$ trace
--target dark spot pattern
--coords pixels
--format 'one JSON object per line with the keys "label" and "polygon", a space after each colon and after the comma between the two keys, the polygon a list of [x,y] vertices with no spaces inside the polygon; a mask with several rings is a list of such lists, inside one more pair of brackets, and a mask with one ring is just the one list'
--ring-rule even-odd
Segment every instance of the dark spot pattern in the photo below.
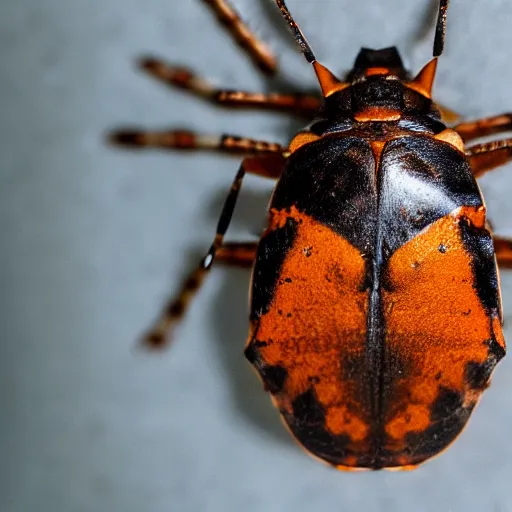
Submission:
{"label": "dark spot pattern", "polygon": [[262,357],[259,349],[268,346],[268,343],[260,340],[254,340],[245,349],[244,353],[249,362],[257,369],[263,381],[266,390],[274,394],[280,393],[283,389],[288,373],[286,369],[280,365],[268,365]]}
{"label": "dark spot pattern", "polygon": [[296,237],[298,224],[293,218],[288,218],[285,225],[267,233],[261,240],[259,244],[256,259],[252,288],[251,320],[254,320],[268,311],[273,298],[276,285],[278,281],[282,266],[289,250],[292,247]]}
{"label": "dark spot pattern", "polygon": [[441,387],[436,400],[432,405],[430,418],[431,422],[430,426],[421,432],[413,432],[406,435],[407,443],[407,447],[404,454],[410,458],[410,463],[413,464],[421,462],[439,453],[451,443],[458,435],[465,425],[475,404],[463,408],[464,397],[456,391],[447,388]]}
{"label": "dark spot pattern", "polygon": [[275,394],[280,393],[283,389],[288,373],[286,369],[278,364],[273,366],[266,366],[262,369],[261,374],[263,380],[266,388],[270,393]]}
{"label": "dark spot pattern", "polygon": [[293,401],[292,405],[293,415],[283,412],[284,416],[294,435],[306,449],[330,463],[336,465],[342,464],[345,458],[349,453],[348,447],[350,443],[350,438],[345,435],[333,435],[326,430],[325,423],[325,410],[319,402],[312,388],[300,395]]}
{"label": "dark spot pattern", "polygon": [[465,371],[465,380],[468,386],[472,389],[482,391],[488,387],[489,381],[493,371],[498,362],[504,357],[505,351],[495,340],[491,339],[484,342],[484,343],[488,348],[488,356],[485,362],[470,361],[466,364]]}
{"label": "dark spot pattern", "polygon": [[491,235],[487,229],[474,227],[468,219],[462,218],[460,221],[460,227],[464,246],[467,252],[471,257],[473,272],[475,280],[474,287],[483,306],[489,314],[493,314],[500,313],[500,302],[498,278],[495,262],[494,249]]}
{"label": "dark spot pattern", "polygon": [[[506,350],[493,338],[488,340],[487,339],[486,343],[489,349],[489,354],[490,358],[491,356],[495,358],[498,363],[506,354]],[[492,322],[492,317],[491,320]]]}

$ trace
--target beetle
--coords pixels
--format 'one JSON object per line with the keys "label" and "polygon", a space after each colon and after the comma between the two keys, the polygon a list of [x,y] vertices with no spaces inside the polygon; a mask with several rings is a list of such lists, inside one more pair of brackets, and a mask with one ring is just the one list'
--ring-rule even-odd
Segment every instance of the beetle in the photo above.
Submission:
{"label": "beetle", "polygon": [[[292,138],[288,146],[227,135],[213,137],[177,130],[162,132],[123,130],[113,133],[112,141],[126,146],[183,149],[214,149],[245,154],[225,201],[212,246],[145,339],[150,347],[165,347],[171,327],[179,319],[215,261],[252,267],[249,334],[244,354],[257,371],[290,432],[310,454],[339,469],[412,469],[443,451],[461,433],[499,361],[505,356],[498,265],[512,269],[512,241],[491,235],[484,203],[476,178],[512,159],[512,138],[467,146],[477,138],[512,130],[511,113],[450,126],[450,111],[431,100],[438,59],[444,48],[448,0],[440,0],[432,58],[414,78],[408,73],[396,48],[361,49],[350,72],[341,80],[319,62],[283,0],[275,1],[307,61],[313,66],[322,95],[288,94],[262,94],[218,89],[188,69],[171,66],[160,59],[146,58],[141,61],[143,69],[164,82],[225,106],[268,108],[306,117],[311,122]],[[242,181],[247,172],[277,180],[268,209],[268,223],[258,243],[224,243]],[[261,70],[270,75],[277,71],[276,60],[266,45],[257,39],[227,0],[205,0]]]}

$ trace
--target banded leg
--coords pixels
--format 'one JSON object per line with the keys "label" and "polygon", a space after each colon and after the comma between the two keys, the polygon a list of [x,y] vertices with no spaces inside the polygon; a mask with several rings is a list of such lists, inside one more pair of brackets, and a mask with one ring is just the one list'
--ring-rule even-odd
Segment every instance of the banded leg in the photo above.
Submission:
{"label": "banded leg", "polygon": [[468,157],[473,173],[475,177],[481,177],[483,174],[512,160],[512,139],[503,139],[505,140],[494,141],[486,143],[474,145],[466,149],[466,156]]}
{"label": "banded leg", "polygon": [[261,169],[265,164],[256,160],[262,160],[255,157],[243,161],[235,177],[222,210],[218,223],[215,238],[209,250],[196,268],[187,278],[177,296],[170,300],[152,329],[147,334],[144,340],[146,345],[155,348],[164,347],[168,341],[168,334],[172,327],[184,314],[191,300],[200,287],[203,281],[216,259],[229,264],[235,264],[247,267],[254,259],[256,248],[256,243],[230,244],[224,244],[223,239],[231,220],[243,179],[247,172],[259,174]]}
{"label": "banded leg", "polygon": [[320,109],[321,101],[319,97],[299,93],[291,94],[268,93],[268,94],[219,89],[203,78],[197,75],[187,68],[171,65],[160,59],[149,57],[140,60],[140,67],[157,79],[168,85],[187,91],[199,97],[224,106],[247,108],[256,108],[284,112],[306,117],[312,117]]}
{"label": "banded leg", "polygon": [[226,265],[235,266],[243,268],[251,268],[256,256],[257,242],[226,242],[218,250],[216,254],[216,260]]}
{"label": "banded leg", "polygon": [[500,115],[473,121],[460,123],[453,128],[461,136],[464,141],[474,140],[474,139],[498,133],[503,133],[508,131],[512,131],[512,114],[506,113]]}
{"label": "banded leg", "polygon": [[[150,348],[164,348],[170,341],[168,335],[173,325],[181,319],[193,297],[200,287],[213,262],[213,260],[208,264],[209,251],[208,255],[202,260],[198,266],[187,278],[177,296],[172,298],[168,303],[162,312],[160,317],[152,328],[143,339],[143,343]],[[250,268],[254,262],[257,246],[257,242],[245,242],[241,243],[226,243],[217,248],[215,252],[215,261],[233,266],[245,268]]]}
{"label": "banded leg", "polygon": [[213,10],[219,20],[227,29],[231,34],[234,39],[248,54],[258,68],[268,75],[273,75],[277,70],[277,64],[276,59],[266,44],[259,40],[243,21],[240,16],[234,8],[227,0],[204,0]]}
{"label": "banded leg", "polygon": [[148,131],[133,129],[125,129],[110,133],[110,141],[115,144],[135,148],[155,148],[177,150],[215,150],[235,154],[281,154],[286,150],[280,144],[225,134],[220,135],[204,134],[199,134],[195,132],[183,130]]}
{"label": "banded leg", "polygon": [[498,264],[502,268],[512,269],[512,239],[507,239],[499,237],[494,237],[494,247]]}

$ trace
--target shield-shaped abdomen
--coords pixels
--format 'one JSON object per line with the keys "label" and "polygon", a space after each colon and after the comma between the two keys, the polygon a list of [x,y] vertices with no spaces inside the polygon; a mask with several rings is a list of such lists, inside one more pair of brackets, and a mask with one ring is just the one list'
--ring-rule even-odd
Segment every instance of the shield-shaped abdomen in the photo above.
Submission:
{"label": "shield-shaped abdomen", "polygon": [[293,435],[312,454],[340,468],[385,468],[415,466],[443,450],[461,431],[500,358],[504,355],[498,281],[491,236],[485,226],[485,212],[477,185],[464,156],[451,146],[430,136],[417,135],[392,139],[378,153],[363,139],[331,135],[309,144],[292,153],[271,201],[268,227],[260,242],[253,274],[251,305],[251,330],[246,351]]}

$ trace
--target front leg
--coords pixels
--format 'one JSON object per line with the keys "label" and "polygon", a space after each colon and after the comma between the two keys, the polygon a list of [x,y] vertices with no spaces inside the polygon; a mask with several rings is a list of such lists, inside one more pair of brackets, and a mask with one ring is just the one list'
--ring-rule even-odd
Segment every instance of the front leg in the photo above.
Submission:
{"label": "front leg", "polygon": [[144,148],[154,148],[176,150],[213,150],[227,153],[244,155],[249,154],[270,154],[281,155],[286,151],[280,144],[229,134],[202,134],[187,130],[175,129],[158,131],[142,130],[135,128],[127,128],[112,132],[109,136],[111,143],[122,146],[139,149]]}

